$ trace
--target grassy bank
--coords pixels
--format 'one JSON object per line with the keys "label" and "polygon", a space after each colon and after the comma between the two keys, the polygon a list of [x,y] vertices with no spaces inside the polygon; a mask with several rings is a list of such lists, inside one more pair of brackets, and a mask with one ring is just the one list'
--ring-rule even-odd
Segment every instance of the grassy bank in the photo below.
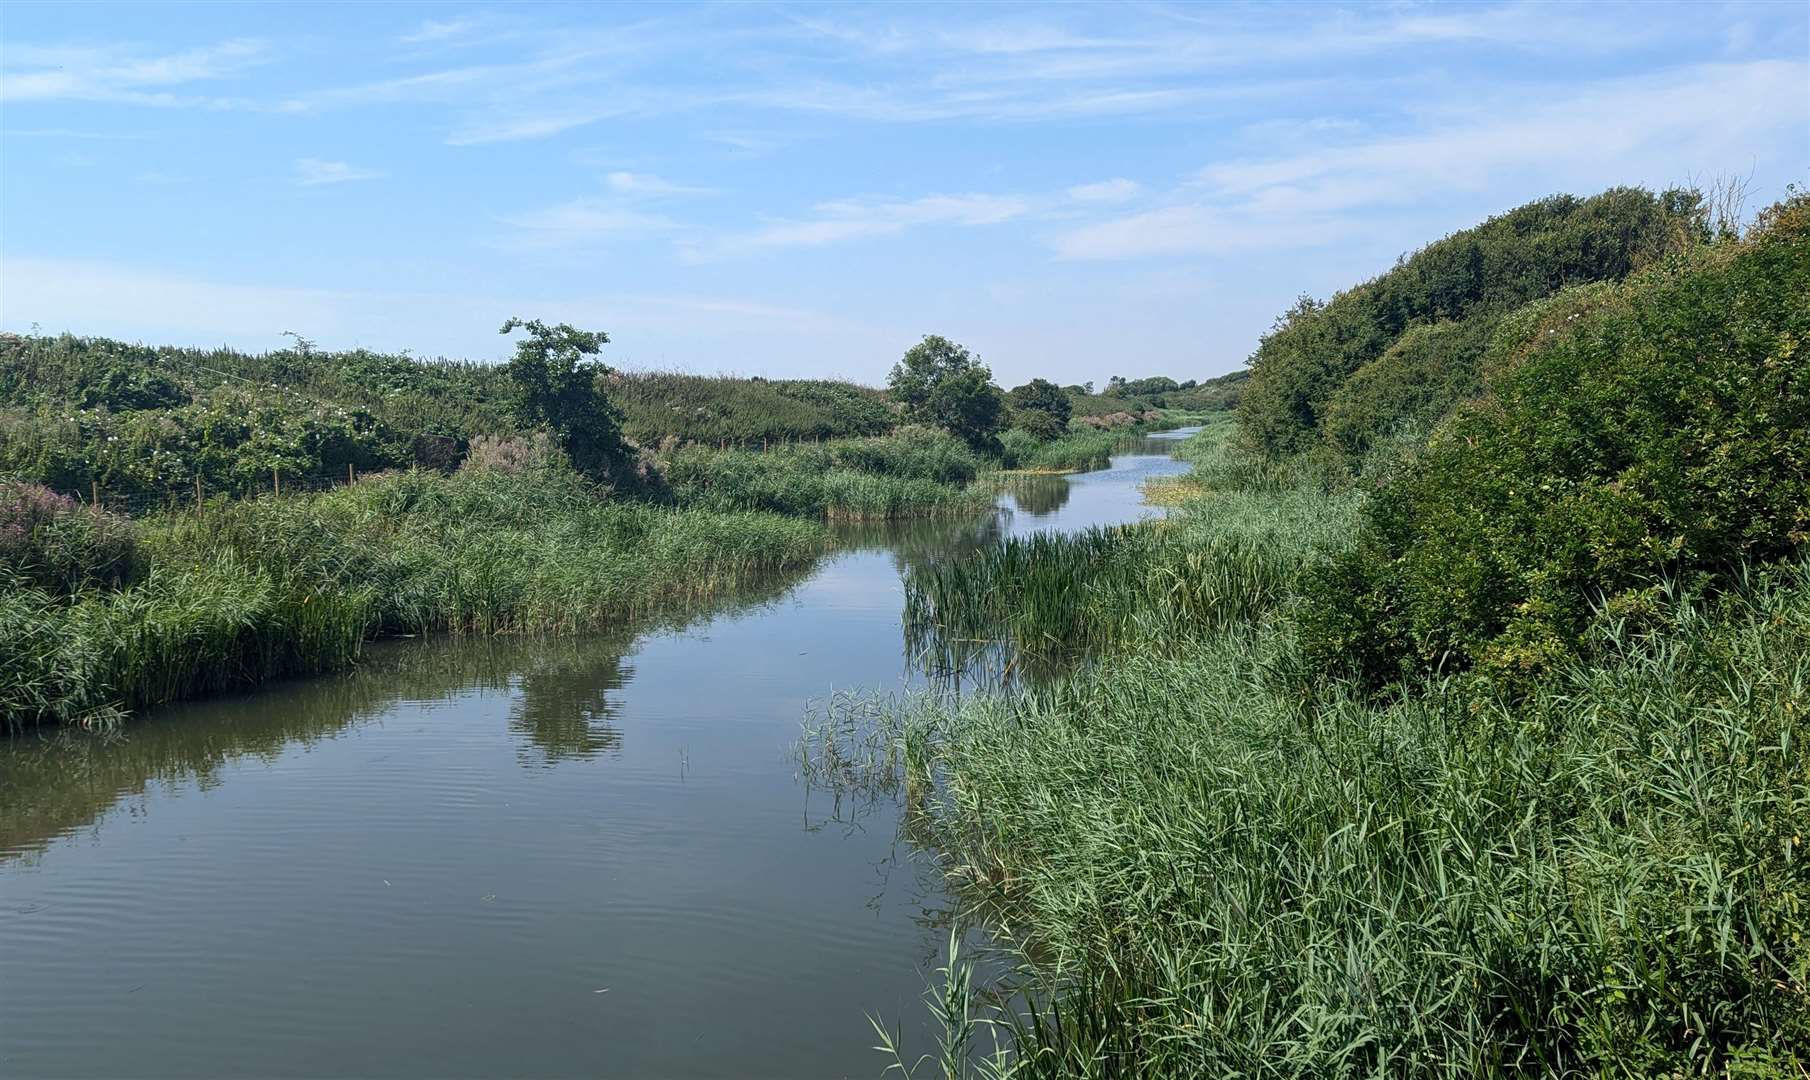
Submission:
{"label": "grassy bank", "polygon": [[732,513],[600,500],[590,486],[567,470],[550,467],[515,473],[469,469],[448,477],[419,472],[377,475],[320,495],[213,502],[202,513],[155,516],[132,526],[127,570],[110,578],[36,572],[52,558],[70,560],[69,530],[46,537],[45,556],[9,551],[9,582],[0,601],[0,706],[10,723],[107,722],[126,710],[285,676],[318,673],[348,665],[372,636],[428,633],[566,633],[595,630],[675,606],[700,602],[779,572],[808,565],[829,543],[819,524],[767,514]]}
{"label": "grassy bank", "polygon": [[1126,444],[1130,436],[1124,432],[1088,429],[1073,431],[1062,437],[1045,441],[1037,439],[1023,430],[1013,429],[1001,435],[1002,453],[1000,465],[1004,470],[1038,473],[1062,473],[1094,470],[1107,467],[1113,450]]}
{"label": "grassy bank", "polygon": [[[1222,482],[1172,523],[1020,541],[912,572],[907,601],[920,643],[971,660],[980,642],[1008,642],[1010,654],[1089,653],[1108,658],[1067,677],[949,707],[928,702],[825,727],[809,754],[828,773],[861,761],[910,791],[908,835],[936,857],[966,906],[1018,957],[1020,998],[982,1014],[1011,1031],[1017,1052],[996,1064],[1018,1076],[1374,1075],[1542,1075],[1613,1067],[1638,1075],[1741,1063],[1754,1075],[1794,1075],[1810,1051],[1810,957],[1796,932],[1810,880],[1800,843],[1810,819],[1810,754],[1800,736],[1810,702],[1810,566],[1794,564],[1751,577],[1720,598],[1668,593],[1656,622],[1599,621],[1588,661],[1568,664],[1523,698],[1506,697],[1479,680],[1442,679],[1391,701],[1320,673],[1296,641],[1303,589],[1312,568],[1350,545],[1363,504],[1302,477],[1290,485],[1209,434],[1191,449]],[[1241,474],[1258,483],[1228,491],[1225,478]]]}
{"label": "grassy bank", "polygon": [[681,505],[722,511],[760,510],[840,521],[868,521],[978,513],[992,504],[991,495],[971,486],[984,462],[958,440],[925,428],[904,428],[889,436],[786,445],[762,452],[695,444],[675,449],[661,459],[662,469],[674,497]]}
{"label": "grassy bank", "polygon": [[1179,511],[1158,525],[1015,541],[910,571],[907,637],[941,666],[1057,664],[1000,691],[888,710],[858,705],[810,729],[805,756],[812,777],[904,788],[907,839],[933,853],[971,916],[988,924],[1019,970],[991,1014],[1011,1046],[982,1070],[1018,1076],[1802,1076],[1810,1065],[1810,951],[1801,933],[1810,874],[1802,849],[1810,815],[1810,566],[1804,510],[1809,483],[1810,206],[1801,197],[1764,211],[1746,235],[1688,244],[1627,277],[1525,302],[1519,288],[1471,299],[1493,313],[1484,352],[1445,355],[1479,374],[1475,398],[1450,399],[1432,429],[1377,427],[1362,456],[1313,442],[1298,454],[1267,450],[1271,402],[1180,447],[1195,471],[1155,490]]}
{"label": "grassy bank", "polygon": [[918,768],[915,835],[941,852],[944,872],[1020,953],[1037,1009],[999,1014],[1018,1031],[1017,1075],[1044,1076],[1681,1074],[1800,1075],[1810,1043],[1800,905],[1810,883],[1800,844],[1810,813],[1801,731],[1810,661],[1810,575],[1796,566],[1715,603],[1678,597],[1659,636],[1604,627],[1596,663],[1571,666],[1514,704],[1448,683],[1389,706],[1295,677],[1301,658],[1276,629],[1242,627],[1169,654],[1139,651],[1040,694],[903,717],[896,737]]}

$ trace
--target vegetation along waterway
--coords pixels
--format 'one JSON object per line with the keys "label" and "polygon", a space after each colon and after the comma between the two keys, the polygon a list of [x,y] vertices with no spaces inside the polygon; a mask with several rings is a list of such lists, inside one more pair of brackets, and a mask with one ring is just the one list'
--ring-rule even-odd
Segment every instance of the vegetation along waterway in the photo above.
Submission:
{"label": "vegetation along waterway", "polygon": [[0,1065],[8,1075],[312,1075],[873,1076],[881,1066],[866,1015],[924,1023],[920,994],[947,941],[947,904],[923,862],[909,859],[889,801],[853,822],[799,780],[793,746],[811,704],[840,689],[899,687],[916,679],[901,636],[902,574],[906,566],[1010,535],[1120,523],[1159,513],[1142,501],[1142,482],[1188,468],[1165,451],[1183,431],[1145,440],[1102,471],[1016,479],[992,516],[845,526],[837,550],[809,568],[751,586],[706,611],[612,635],[380,642],[351,673],[274,683],[247,693],[153,709],[111,734],[25,733],[0,750],[0,944],[10,988]]}

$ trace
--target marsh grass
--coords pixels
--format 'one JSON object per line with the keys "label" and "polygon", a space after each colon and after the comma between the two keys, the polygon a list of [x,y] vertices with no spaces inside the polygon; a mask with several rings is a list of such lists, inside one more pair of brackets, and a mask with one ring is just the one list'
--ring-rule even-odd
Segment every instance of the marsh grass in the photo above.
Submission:
{"label": "marsh grass", "polygon": [[215,502],[202,514],[177,513],[139,523],[140,544],[150,568],[144,579],[127,587],[57,596],[37,587],[8,588],[0,602],[0,705],[13,726],[43,722],[106,723],[128,710],[285,676],[313,674],[346,666],[370,637],[401,634],[555,634],[593,631],[699,603],[809,565],[829,547],[828,535],[819,524],[767,514],[725,513],[602,500],[578,476],[547,468],[515,475],[400,473],[375,476],[322,495]]}
{"label": "marsh grass", "polygon": [[1112,453],[1122,452],[1132,444],[1139,432],[1132,431],[1077,430],[1059,439],[1040,441],[1015,428],[1002,436],[1003,454],[1001,464],[1008,471],[1035,473],[1064,473],[1096,470],[1108,467]]}
{"label": "marsh grass", "polygon": [[674,449],[662,461],[667,481],[680,505],[722,511],[764,511],[844,522],[882,521],[911,517],[955,516],[981,512],[992,505],[990,492],[972,484],[982,464],[968,448],[949,436],[921,429],[905,429],[888,436],[783,446],[763,452],[694,444]]}
{"label": "marsh grass", "polygon": [[909,791],[901,831],[939,867],[962,909],[1018,961],[1015,975],[976,1005],[1012,1048],[1009,1055],[970,1062],[964,1074],[1025,1077],[1721,1075],[1799,1077],[1810,1064],[1810,956],[1802,932],[1810,875],[1802,847],[1810,827],[1810,563],[1753,571],[1718,597],[1662,585],[1642,613],[1599,605],[1586,655],[1515,696],[1472,678],[1429,679],[1390,699],[1322,674],[1296,644],[1302,573],[1348,544],[1361,497],[1328,493],[1316,469],[1251,464],[1220,431],[1186,445],[1210,479],[1173,523],[998,547],[914,572],[907,585],[912,631],[944,651],[983,642],[1094,658],[1061,676],[963,697],[934,696],[819,721],[841,748],[827,753],[871,790]]}
{"label": "marsh grass", "polygon": [[[1135,642],[1159,649],[1172,648],[1225,625],[1256,620],[1291,596],[1303,572],[1348,543],[1361,497],[1349,492],[1326,496],[1316,484],[1302,482],[1284,490],[1232,490],[1215,496],[1210,509],[1164,520],[1064,534],[1034,533],[956,558],[910,567],[905,578],[905,622],[908,650],[929,669],[952,672],[988,665],[1060,661]],[[1204,461],[1195,440],[1204,441],[1211,454],[1230,454],[1221,428],[1181,444]],[[1203,496],[1189,491],[1190,503]]]}
{"label": "marsh grass", "polygon": [[896,745],[863,760],[920,776],[913,829],[967,905],[1019,951],[1041,990],[989,1015],[1013,1031],[1015,1076],[1739,1074],[1797,1076],[1810,1056],[1810,960],[1800,931],[1810,878],[1801,847],[1810,824],[1810,758],[1802,732],[1810,707],[1810,566],[1757,575],[1739,594],[1717,602],[1676,595],[1663,626],[1599,625],[1594,664],[1575,666],[1525,700],[1501,700],[1454,679],[1401,702],[1377,703],[1306,674],[1285,627],[1233,627],[1169,656],[1122,652],[1049,688],[894,711],[880,733],[845,733],[852,746]]}

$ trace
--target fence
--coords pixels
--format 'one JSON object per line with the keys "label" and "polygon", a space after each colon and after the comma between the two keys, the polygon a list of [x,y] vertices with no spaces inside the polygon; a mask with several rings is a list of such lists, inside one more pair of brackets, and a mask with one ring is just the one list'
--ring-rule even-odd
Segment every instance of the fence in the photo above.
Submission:
{"label": "fence", "polygon": [[289,475],[273,470],[268,481],[223,487],[209,487],[199,476],[189,483],[155,491],[110,491],[99,482],[91,482],[87,490],[69,490],[61,493],[110,512],[136,517],[150,514],[200,510],[211,499],[222,497],[238,499],[258,497],[277,497],[324,491],[355,482],[360,474],[349,464],[344,472],[298,476]]}

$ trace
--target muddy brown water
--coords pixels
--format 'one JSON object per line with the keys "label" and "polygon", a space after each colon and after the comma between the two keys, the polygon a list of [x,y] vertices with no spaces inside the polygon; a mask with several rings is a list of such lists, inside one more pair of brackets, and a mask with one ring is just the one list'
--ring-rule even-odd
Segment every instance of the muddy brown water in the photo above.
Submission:
{"label": "muddy brown water", "polygon": [[806,710],[836,690],[900,688],[912,680],[900,632],[901,568],[1008,534],[1126,522],[1157,513],[1138,494],[1143,479],[1183,471],[1164,446],[1186,431],[1148,439],[1098,473],[1019,480],[985,521],[863,528],[811,570],[669,623],[586,638],[382,643],[348,675],[276,684],[249,694],[165,708],[129,723],[122,737],[48,744],[35,735],[0,744],[0,1076],[190,1076],[877,1077],[885,1066],[867,1017],[898,1023],[918,1049],[930,1050],[920,996],[947,943],[948,906],[927,866],[897,838],[897,807],[882,805],[852,820],[798,779],[794,748]]}

